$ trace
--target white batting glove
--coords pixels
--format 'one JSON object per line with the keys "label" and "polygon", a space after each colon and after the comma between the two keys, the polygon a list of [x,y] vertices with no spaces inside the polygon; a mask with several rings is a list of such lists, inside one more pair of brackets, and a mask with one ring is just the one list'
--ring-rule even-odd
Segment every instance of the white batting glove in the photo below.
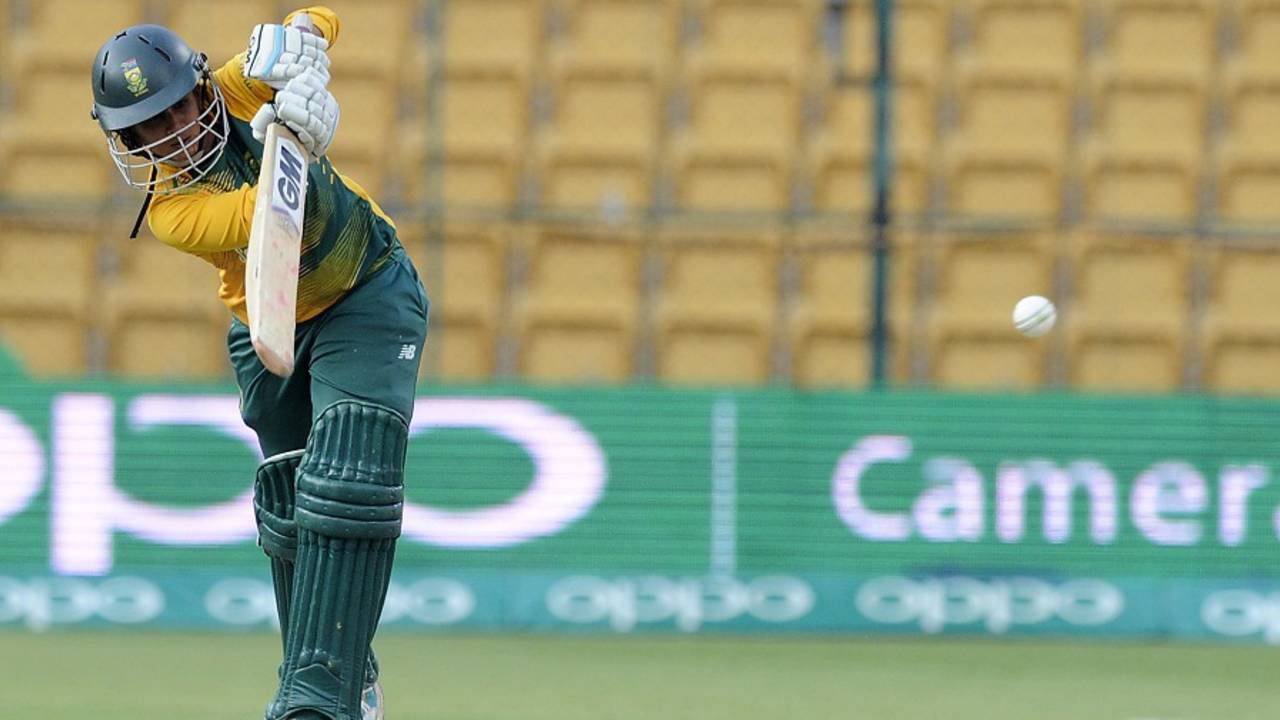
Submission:
{"label": "white batting glove", "polygon": [[303,73],[289,81],[282,90],[277,93],[274,104],[264,104],[251,121],[254,137],[261,142],[265,140],[266,132],[271,122],[281,122],[296,134],[308,152],[314,157],[322,157],[334,138],[340,117],[340,109],[336,98],[330,93],[318,74],[312,71]]}
{"label": "white batting glove", "polygon": [[305,21],[296,20],[289,26],[274,24],[262,24],[255,26],[251,34],[243,71],[245,77],[262,81],[278,90],[283,89],[288,81],[310,70],[318,73],[326,85],[329,79],[330,61],[326,53],[328,42],[309,28],[310,20],[304,13]]}

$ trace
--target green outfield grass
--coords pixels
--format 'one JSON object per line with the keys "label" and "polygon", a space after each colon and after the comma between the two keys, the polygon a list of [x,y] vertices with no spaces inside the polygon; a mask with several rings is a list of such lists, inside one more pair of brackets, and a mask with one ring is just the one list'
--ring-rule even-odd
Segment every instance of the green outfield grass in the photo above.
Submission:
{"label": "green outfield grass", "polygon": [[[648,637],[454,636],[387,634],[377,642],[383,662],[389,720],[963,720],[1245,720],[1280,717],[1280,651],[1254,647],[1071,644],[1038,642],[908,641]],[[0,716],[20,720],[256,720],[272,688],[279,641],[270,635],[75,633],[36,635],[3,632],[0,636]]]}

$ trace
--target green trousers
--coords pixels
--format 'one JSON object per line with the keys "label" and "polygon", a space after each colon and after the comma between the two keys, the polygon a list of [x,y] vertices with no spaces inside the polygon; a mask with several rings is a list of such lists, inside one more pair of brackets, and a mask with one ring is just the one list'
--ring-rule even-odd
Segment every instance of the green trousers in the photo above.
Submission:
{"label": "green trousers", "polygon": [[247,325],[235,319],[228,334],[228,348],[241,396],[240,407],[243,421],[256,432],[264,457],[305,447],[315,417],[335,402],[349,399],[375,403],[391,409],[411,420],[417,379],[427,329],[428,299],[417,272],[402,249],[398,249],[386,265],[322,314],[296,327],[295,372],[285,380],[265,370],[253,349]]}

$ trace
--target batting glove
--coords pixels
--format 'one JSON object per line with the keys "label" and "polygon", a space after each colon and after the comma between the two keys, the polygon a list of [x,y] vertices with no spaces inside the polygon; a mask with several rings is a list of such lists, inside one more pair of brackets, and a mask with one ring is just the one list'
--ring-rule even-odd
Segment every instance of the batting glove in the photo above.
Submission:
{"label": "batting glove", "polygon": [[261,24],[256,26],[251,34],[243,71],[245,77],[261,81],[278,90],[283,89],[289,81],[308,71],[316,72],[326,85],[328,81],[330,61],[326,52],[328,44],[324,38],[308,29],[306,25],[296,21],[289,26],[274,24]]}
{"label": "batting glove", "polygon": [[308,152],[314,157],[322,157],[334,138],[340,117],[340,109],[337,100],[329,91],[318,73],[313,71],[304,73],[288,81],[283,90],[277,92],[274,104],[263,104],[251,122],[254,137],[260,141],[265,141],[266,131],[271,122],[281,122],[296,134]]}

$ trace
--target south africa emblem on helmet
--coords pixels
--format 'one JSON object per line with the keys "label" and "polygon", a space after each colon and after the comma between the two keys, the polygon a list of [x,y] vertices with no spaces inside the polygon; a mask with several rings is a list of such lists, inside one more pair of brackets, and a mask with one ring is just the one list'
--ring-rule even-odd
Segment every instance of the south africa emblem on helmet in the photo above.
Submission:
{"label": "south africa emblem on helmet", "polygon": [[136,58],[131,58],[121,64],[127,85],[127,89],[136,97],[140,97],[148,92],[148,82],[138,65]]}

